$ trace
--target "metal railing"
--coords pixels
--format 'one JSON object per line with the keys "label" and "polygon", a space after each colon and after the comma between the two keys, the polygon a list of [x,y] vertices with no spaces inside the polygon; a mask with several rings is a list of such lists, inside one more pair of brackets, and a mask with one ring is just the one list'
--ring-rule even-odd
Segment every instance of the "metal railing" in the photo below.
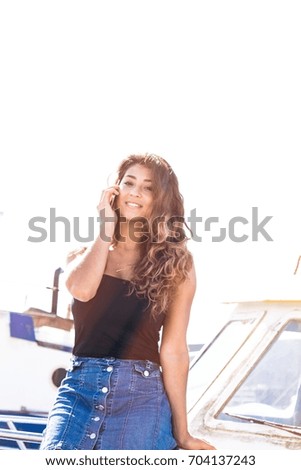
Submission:
{"label": "metal railing", "polygon": [[[25,443],[33,443],[38,445],[42,439],[42,429],[46,426],[47,418],[45,417],[37,417],[17,415],[10,415],[0,414],[0,440],[15,441],[17,445],[20,450],[25,450],[28,448]],[[18,429],[18,425],[29,425],[30,427],[40,429],[39,431],[29,431]],[[2,445],[1,449],[10,448],[10,446]],[[6,428],[2,427],[6,424]]]}

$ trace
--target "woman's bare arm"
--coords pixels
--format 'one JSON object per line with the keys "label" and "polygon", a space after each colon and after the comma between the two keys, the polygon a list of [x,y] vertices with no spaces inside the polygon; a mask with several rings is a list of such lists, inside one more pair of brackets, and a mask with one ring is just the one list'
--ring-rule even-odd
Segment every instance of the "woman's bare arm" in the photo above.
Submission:
{"label": "woman's bare arm", "polygon": [[172,305],[165,320],[163,330],[160,352],[160,357],[165,388],[171,405],[173,424],[173,432],[179,447],[183,449],[215,449],[212,445],[205,441],[191,436],[188,430],[186,403],[186,395],[187,381],[189,366],[189,357],[186,336],[192,302],[194,297],[196,286],[196,280],[194,268],[190,272],[189,279],[180,285]]}
{"label": "woman's bare arm", "polygon": [[103,191],[100,201],[97,207],[99,215],[99,234],[91,245],[73,252],[69,256],[67,260],[67,266],[65,270],[65,280],[66,286],[71,295],[75,298],[82,301],[87,301],[94,297],[101,280],[106,267],[109,250],[112,243],[116,222],[116,215],[110,204],[113,196],[119,195],[118,186],[116,185]]}

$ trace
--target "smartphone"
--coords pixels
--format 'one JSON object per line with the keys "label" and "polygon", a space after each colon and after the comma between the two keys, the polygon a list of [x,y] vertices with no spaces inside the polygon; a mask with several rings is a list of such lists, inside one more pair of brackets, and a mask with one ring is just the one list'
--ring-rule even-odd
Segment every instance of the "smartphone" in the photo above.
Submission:
{"label": "smartphone", "polygon": [[[116,208],[114,206],[115,198],[116,200],[116,195],[113,195],[111,199],[110,204],[112,208]],[[120,184],[120,180],[117,180],[116,184],[118,185]]]}

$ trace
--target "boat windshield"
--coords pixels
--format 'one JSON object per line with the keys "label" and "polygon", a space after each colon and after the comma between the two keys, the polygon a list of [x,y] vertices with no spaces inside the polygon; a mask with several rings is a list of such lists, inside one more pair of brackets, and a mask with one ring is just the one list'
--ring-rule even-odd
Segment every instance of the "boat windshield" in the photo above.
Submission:
{"label": "boat windshield", "polygon": [[244,342],[251,332],[255,324],[256,318],[250,318],[246,319],[242,319],[229,321],[212,341],[201,350],[200,354],[193,363],[189,372],[187,394],[187,409],[190,410],[201,397],[211,383],[218,375],[222,369],[238,350]]}
{"label": "boat windshield", "polygon": [[236,421],[245,418],[245,422],[269,422],[301,428],[301,320],[289,321],[266,351],[264,355],[260,357],[255,366],[219,413],[217,419]]}

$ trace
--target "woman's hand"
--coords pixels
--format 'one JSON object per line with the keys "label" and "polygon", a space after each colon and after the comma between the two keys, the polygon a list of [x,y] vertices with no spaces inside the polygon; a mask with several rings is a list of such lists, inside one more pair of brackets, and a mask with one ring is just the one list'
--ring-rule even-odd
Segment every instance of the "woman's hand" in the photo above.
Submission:
{"label": "woman's hand", "polygon": [[99,215],[100,231],[101,236],[109,237],[113,236],[117,220],[117,216],[115,210],[113,209],[113,205],[115,197],[119,195],[120,189],[118,185],[114,185],[102,191],[101,197],[99,202],[97,206],[97,210]]}
{"label": "woman's hand", "polygon": [[216,448],[211,444],[204,440],[199,439],[194,437],[189,434],[188,434],[186,438],[183,440],[178,440],[177,443],[179,448],[185,450],[216,450]]}

